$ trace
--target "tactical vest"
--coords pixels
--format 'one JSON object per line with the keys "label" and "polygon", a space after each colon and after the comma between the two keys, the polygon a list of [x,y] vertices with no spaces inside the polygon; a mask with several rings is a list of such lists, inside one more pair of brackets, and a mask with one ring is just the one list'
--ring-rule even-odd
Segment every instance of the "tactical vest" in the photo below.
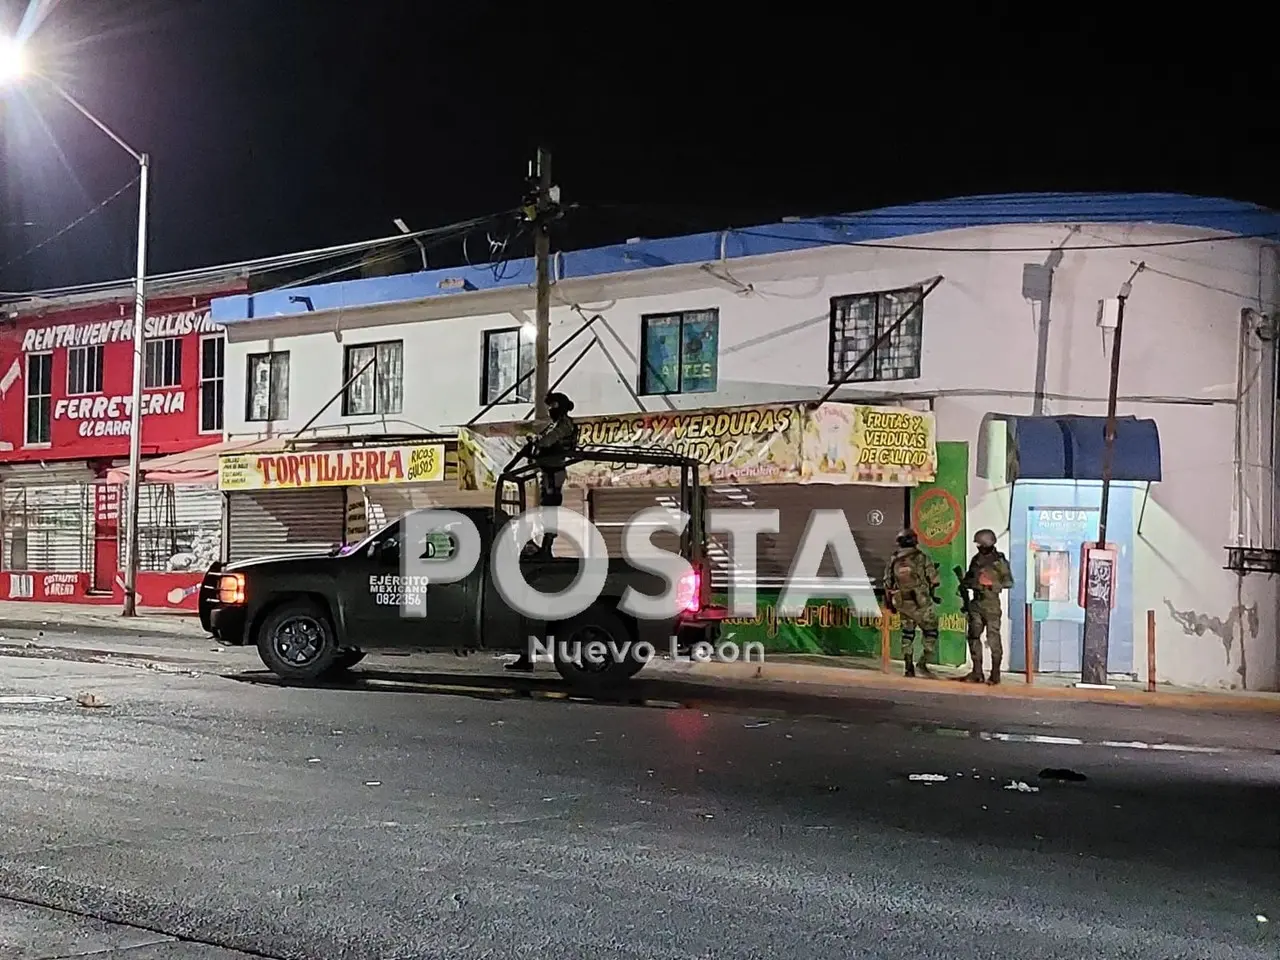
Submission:
{"label": "tactical vest", "polygon": [[997,550],[988,555],[979,552],[975,557],[973,563],[973,578],[975,586],[981,590],[995,590],[999,588],[994,569],[997,563],[1005,559],[1003,554]]}
{"label": "tactical vest", "polygon": [[893,576],[897,589],[907,591],[913,590],[921,586],[914,555],[910,553],[902,553],[893,560]]}

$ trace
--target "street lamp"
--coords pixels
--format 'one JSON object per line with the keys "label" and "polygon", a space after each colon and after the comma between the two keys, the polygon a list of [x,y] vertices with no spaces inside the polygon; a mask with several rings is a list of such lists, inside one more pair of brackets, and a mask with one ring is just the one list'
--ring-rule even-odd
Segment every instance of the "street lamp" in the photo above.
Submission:
{"label": "street lamp", "polygon": [[141,416],[145,344],[145,282],[150,155],[134,149],[57,83],[48,77],[31,69],[22,45],[13,39],[0,37],[0,85],[15,82],[27,76],[37,77],[134,159],[140,167],[137,258],[135,280],[132,398],[126,520],[126,560],[123,617],[136,616],[136,586],[139,546],[138,523],[141,446]]}

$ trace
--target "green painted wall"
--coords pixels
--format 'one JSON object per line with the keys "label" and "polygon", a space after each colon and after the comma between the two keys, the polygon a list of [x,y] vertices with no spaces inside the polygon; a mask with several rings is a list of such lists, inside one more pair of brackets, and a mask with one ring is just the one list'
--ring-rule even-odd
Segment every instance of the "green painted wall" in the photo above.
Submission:
{"label": "green painted wall", "polygon": [[[920,485],[911,492],[912,524],[920,536],[922,545],[935,561],[941,572],[939,662],[950,665],[962,665],[966,658],[965,627],[953,566],[967,566],[967,540],[965,536],[965,509],[969,471],[969,454],[967,442],[938,442],[938,473],[935,482]],[[752,620],[737,619],[726,622],[726,632],[733,631],[735,642],[761,641],[767,653],[799,653],[875,657],[880,657],[880,618],[858,618],[843,600],[814,600],[802,617],[779,620],[776,613],[779,592],[760,590],[757,596],[757,616]],[[898,616],[890,616],[892,657],[901,658]],[[728,598],[720,595],[715,602],[726,603]]]}

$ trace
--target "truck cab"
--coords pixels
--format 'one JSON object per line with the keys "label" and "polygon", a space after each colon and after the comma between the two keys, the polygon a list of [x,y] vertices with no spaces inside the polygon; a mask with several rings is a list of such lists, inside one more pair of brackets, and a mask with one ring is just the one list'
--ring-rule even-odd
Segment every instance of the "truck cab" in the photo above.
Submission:
{"label": "truck cab", "polygon": [[[614,463],[648,463],[680,470],[683,508],[691,518],[680,539],[680,553],[691,565],[676,587],[675,610],[656,620],[631,616],[618,608],[628,587],[650,597],[666,591],[667,580],[620,557],[608,557],[603,589],[590,607],[560,621],[526,616],[505,600],[493,567],[494,545],[526,511],[525,487],[535,474],[532,466],[513,461],[498,480],[493,508],[456,509],[454,525],[469,524],[479,537],[480,556],[468,574],[450,582],[432,577],[432,565],[453,560],[464,540],[461,532],[447,525],[426,529],[406,514],[358,544],[319,553],[253,559],[211,568],[201,586],[199,611],[202,626],[224,645],[256,645],[266,667],[283,679],[298,683],[317,682],[351,668],[369,652],[529,653],[533,637],[553,651],[553,661],[563,677],[579,688],[610,687],[632,678],[655,653],[686,653],[694,644],[716,641],[725,611],[710,605],[697,462],[674,454],[625,448],[592,448],[576,451],[572,462],[603,457]],[[536,556],[519,560],[520,571],[528,587],[547,595],[567,589],[579,575],[579,559]],[[582,656],[582,646],[593,641],[604,644],[610,652],[601,663]]]}

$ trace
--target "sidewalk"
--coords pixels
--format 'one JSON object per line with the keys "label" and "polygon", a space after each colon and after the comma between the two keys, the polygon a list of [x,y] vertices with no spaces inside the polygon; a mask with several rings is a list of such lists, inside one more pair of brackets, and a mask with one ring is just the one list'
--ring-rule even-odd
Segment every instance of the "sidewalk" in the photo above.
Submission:
{"label": "sidewalk", "polygon": [[1116,690],[1082,689],[1074,687],[1075,678],[1037,676],[1030,686],[1022,674],[1003,674],[1001,685],[994,687],[960,682],[968,668],[935,667],[936,680],[903,677],[901,662],[892,662],[888,673],[881,671],[879,661],[781,654],[766,658],[764,663],[696,663],[686,660],[655,663],[646,668],[645,676],[663,673],[671,676],[738,686],[807,686],[813,694],[838,695],[842,692],[867,691],[940,694],[945,696],[1100,703],[1121,706],[1143,706],[1170,709],[1235,712],[1280,713],[1280,693],[1181,688],[1163,684],[1151,693],[1140,683],[1115,683]]}
{"label": "sidewalk", "polygon": [[163,609],[138,608],[138,616],[131,618],[121,616],[119,607],[104,605],[42,603],[19,601],[0,601],[0,635],[9,630],[54,632],[71,634],[88,633],[160,638],[187,637],[198,640],[208,638],[194,614]]}
{"label": "sidewalk", "polygon": [[[1022,674],[1007,674],[999,687],[959,683],[966,670],[939,666],[937,680],[904,678],[901,662],[892,663],[889,673],[882,672],[878,660],[780,654],[766,657],[765,663],[697,663],[686,660],[656,660],[645,669],[643,677],[678,679],[741,688],[803,689],[808,694],[831,697],[875,692],[1065,702],[1083,702],[1189,710],[1280,714],[1280,693],[1177,688],[1162,684],[1156,692],[1147,692],[1143,683],[1117,683],[1115,690],[1076,689],[1071,678],[1040,676],[1028,687]],[[196,616],[161,610],[140,610],[137,618],[124,619],[114,607],[0,601],[0,648],[22,639],[43,646],[120,653],[136,657],[147,653],[205,661],[216,644],[202,629]],[[427,670],[470,674],[493,666],[486,656],[463,660],[444,654],[415,657],[412,662]]]}

